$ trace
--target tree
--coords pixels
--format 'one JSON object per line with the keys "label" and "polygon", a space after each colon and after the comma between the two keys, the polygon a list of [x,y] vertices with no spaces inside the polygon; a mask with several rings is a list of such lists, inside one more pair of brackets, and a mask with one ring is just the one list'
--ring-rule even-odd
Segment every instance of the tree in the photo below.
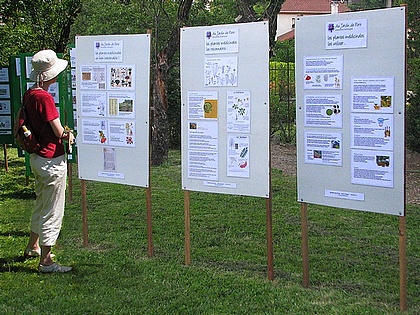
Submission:
{"label": "tree", "polygon": [[[152,155],[151,159],[152,165],[159,165],[167,160],[169,149],[169,142],[168,109],[168,100],[167,96],[168,80],[170,71],[173,66],[174,59],[179,50],[180,36],[180,28],[186,25],[190,13],[193,0],[181,0],[179,2],[176,19],[166,43],[159,50],[155,48],[154,55],[154,63],[152,67],[153,78],[152,81],[152,98],[153,102],[152,121]],[[155,8],[155,20],[159,21],[161,14],[165,14],[164,1],[160,1],[159,6]],[[155,37],[157,43],[160,35],[158,28],[158,22],[155,25]]]}
{"label": "tree", "polygon": [[349,6],[352,11],[365,10],[377,9],[386,7],[386,0],[360,0],[358,1],[353,3],[349,5]]}
{"label": "tree", "polygon": [[237,0],[241,14],[238,20],[240,22],[253,22],[265,19],[269,21],[269,27],[270,49],[270,54],[273,55],[273,51],[276,44],[276,37],[277,23],[277,16],[283,3],[286,0],[262,0]]}
{"label": "tree", "polygon": [[[59,52],[64,52],[68,43],[70,34],[70,28],[74,21],[80,11],[81,5],[81,0],[63,0],[59,1],[49,0],[5,0],[0,2],[4,24],[1,28],[3,37],[0,46],[1,51],[5,50],[9,55],[21,52],[35,52],[41,49],[49,48]],[[6,57],[2,55],[2,59]]]}
{"label": "tree", "polygon": [[[248,21],[253,21],[270,17],[270,31],[272,40],[274,44],[275,25],[276,17],[283,0],[261,1],[253,1],[248,6],[244,6],[243,1],[217,0],[176,0],[101,0],[83,0],[84,5],[81,13],[74,26],[73,34],[91,35],[100,34],[119,34],[144,33],[149,28],[152,32],[152,115],[151,119],[152,129],[152,165],[161,165],[167,158],[169,150],[169,140],[174,133],[180,134],[179,116],[180,112],[179,77],[179,54],[180,30],[183,26],[206,25],[229,23],[234,23],[236,18],[240,13],[240,8],[247,8],[254,13],[255,19]],[[118,21],[114,21],[114,16],[118,16]],[[104,19],[110,23],[103,23]],[[175,118],[169,122],[169,118]]]}

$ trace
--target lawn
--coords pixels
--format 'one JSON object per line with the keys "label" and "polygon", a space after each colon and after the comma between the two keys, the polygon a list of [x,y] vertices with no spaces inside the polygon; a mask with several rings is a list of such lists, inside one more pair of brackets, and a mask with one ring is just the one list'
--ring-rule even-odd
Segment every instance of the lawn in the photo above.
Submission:
{"label": "lawn", "polygon": [[[59,263],[73,266],[74,270],[68,274],[38,274],[36,259],[23,260],[23,251],[28,239],[30,214],[34,203],[33,178],[26,187],[23,160],[10,148],[9,172],[5,172],[4,163],[0,163],[0,314],[292,314],[399,314],[398,217],[319,206],[309,204],[309,244],[310,288],[303,288],[302,280],[300,204],[296,202],[296,178],[284,175],[277,169],[272,170],[274,262],[274,281],[267,280],[267,254],[265,218],[265,199],[261,198],[191,192],[191,265],[184,265],[184,196],[181,186],[180,151],[171,151],[167,164],[151,169],[154,257],[148,257],[145,189],[131,186],[94,182],[87,182],[89,246],[83,247],[80,182],[77,178],[77,167],[73,166],[73,199],[67,203],[63,229],[54,252]],[[420,207],[407,205],[408,314],[420,314]]]}

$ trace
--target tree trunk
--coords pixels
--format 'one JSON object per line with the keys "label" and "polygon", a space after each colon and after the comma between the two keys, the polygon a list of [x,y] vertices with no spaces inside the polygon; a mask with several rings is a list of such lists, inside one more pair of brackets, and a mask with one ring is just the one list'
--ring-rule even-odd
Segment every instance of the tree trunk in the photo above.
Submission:
{"label": "tree trunk", "polygon": [[165,51],[160,51],[156,57],[156,62],[154,71],[153,88],[152,126],[151,134],[152,140],[152,149],[151,159],[152,165],[160,165],[167,160],[169,148],[169,132],[167,114],[167,106],[168,106],[166,89],[167,85],[168,71],[168,59]]}
{"label": "tree trunk", "polygon": [[152,166],[159,166],[168,159],[170,133],[167,112],[168,107],[167,90],[167,83],[174,56],[179,51],[180,35],[180,28],[184,26],[189,16],[193,0],[181,0],[178,9],[178,18],[166,45],[163,49],[156,54],[153,74],[152,89],[153,100],[151,123],[152,128],[151,135],[152,140],[151,159]]}

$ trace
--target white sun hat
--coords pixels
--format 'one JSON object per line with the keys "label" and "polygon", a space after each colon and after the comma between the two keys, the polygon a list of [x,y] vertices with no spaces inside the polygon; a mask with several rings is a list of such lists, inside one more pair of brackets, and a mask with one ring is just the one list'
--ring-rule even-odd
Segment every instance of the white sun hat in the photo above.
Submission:
{"label": "white sun hat", "polygon": [[30,79],[39,83],[51,80],[58,76],[68,65],[68,61],[63,59],[58,58],[56,54],[53,50],[41,50],[33,56],[31,61],[33,69],[30,75]]}

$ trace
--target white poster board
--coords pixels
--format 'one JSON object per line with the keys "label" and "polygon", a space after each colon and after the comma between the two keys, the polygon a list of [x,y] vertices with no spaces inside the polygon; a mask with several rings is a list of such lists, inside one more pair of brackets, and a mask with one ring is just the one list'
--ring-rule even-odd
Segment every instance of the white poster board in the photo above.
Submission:
{"label": "white poster board", "polygon": [[182,155],[182,188],[186,190],[264,197],[269,198],[269,42],[267,22],[184,28],[181,31],[181,47]]}
{"label": "white poster board", "polygon": [[298,201],[302,202],[403,216],[405,207],[404,193],[405,189],[404,175],[405,171],[405,130],[405,7],[378,10],[296,18],[296,84],[297,106],[297,151]]}
{"label": "white poster board", "polygon": [[125,184],[143,187],[149,187],[149,114],[150,60],[150,35],[120,35],[76,36],[76,80],[77,118],[78,134],[77,139],[79,179]]}

